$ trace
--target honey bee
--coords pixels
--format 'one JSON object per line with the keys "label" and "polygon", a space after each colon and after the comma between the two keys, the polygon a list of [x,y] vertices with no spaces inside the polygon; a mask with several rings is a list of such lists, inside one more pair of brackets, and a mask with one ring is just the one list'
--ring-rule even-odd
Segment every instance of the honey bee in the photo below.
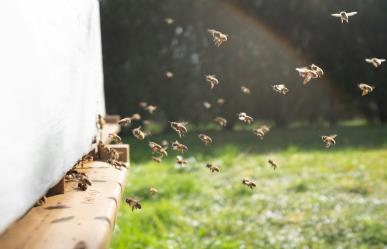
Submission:
{"label": "honey bee", "polygon": [[275,161],[271,160],[268,160],[268,162],[273,169],[273,170],[277,170],[275,169],[279,166],[278,165]]}
{"label": "honey bee", "polygon": [[365,59],[366,62],[372,64],[375,68],[379,68],[377,67],[381,66],[382,63],[385,62],[385,59],[371,58],[369,59]]}
{"label": "honey bee", "polygon": [[92,161],[93,161],[93,156],[88,154],[87,154],[83,156],[82,157],[82,158],[75,163],[74,168],[78,166],[78,165],[82,167],[83,167],[85,163]]}
{"label": "honey bee", "polygon": [[189,162],[186,161],[188,160],[186,160],[181,156],[177,156],[176,159],[177,159],[176,163],[182,167]]}
{"label": "honey bee", "polygon": [[122,141],[121,137],[116,134],[112,133],[110,133],[109,132],[108,137],[112,139],[112,142],[119,144],[123,142]]}
{"label": "honey bee", "polygon": [[102,130],[104,125],[105,125],[105,121],[102,115],[100,114],[98,114],[97,119],[97,128],[100,130]]}
{"label": "honey bee", "polygon": [[174,19],[168,17],[164,19],[165,23],[169,25],[173,24],[174,23]]}
{"label": "honey bee", "polygon": [[222,98],[218,98],[220,99],[217,99],[217,104],[219,105],[223,105],[225,102],[226,101]]}
{"label": "honey bee", "polygon": [[149,105],[144,108],[144,109],[150,113],[148,114],[152,114],[157,110],[157,106],[151,105]]}
{"label": "honey bee", "polygon": [[158,163],[161,163],[162,161],[162,157],[152,157],[152,160]]}
{"label": "honey bee", "polygon": [[158,192],[158,190],[156,188],[152,187],[150,187],[149,190],[150,194],[153,195],[157,194]]}
{"label": "honey bee", "polygon": [[165,72],[166,79],[167,78],[173,78],[174,74],[172,72],[169,71]]}
{"label": "honey bee", "polygon": [[143,108],[146,108],[148,104],[147,102],[141,101],[143,102],[139,102],[139,106]]}
{"label": "honey bee", "polygon": [[109,158],[112,160],[118,160],[119,158],[119,152],[115,149],[107,147],[108,155],[109,153]]}
{"label": "honey bee", "polygon": [[81,191],[86,191],[88,187],[92,185],[91,181],[87,178],[88,177],[84,175],[80,175],[78,178],[78,189],[83,190]]}
{"label": "honey bee", "polygon": [[206,109],[210,109],[212,105],[210,105],[212,104],[206,101],[202,103],[204,104],[203,105]]}
{"label": "honey bee", "polygon": [[108,159],[107,162],[108,163],[116,168],[116,169],[127,168],[126,163],[121,161],[118,161],[118,159]]}
{"label": "honey bee", "polygon": [[180,136],[178,137],[181,137],[186,134],[188,130],[187,129],[186,127],[187,123],[183,122],[168,122],[170,123],[170,127]]}
{"label": "honey bee", "polygon": [[244,86],[241,86],[241,90],[243,94],[250,94],[251,90],[250,92],[250,89]]}
{"label": "honey bee", "polygon": [[219,31],[212,29],[208,29],[208,31],[211,35],[214,43],[215,45],[215,46],[219,47],[222,43],[226,42],[228,38],[228,35],[224,34]]}
{"label": "honey bee", "polygon": [[215,122],[219,125],[223,127],[225,127],[227,124],[227,120],[225,118],[221,117],[217,117],[214,119],[214,123]]}
{"label": "honey bee", "polygon": [[322,77],[324,73],[322,69],[314,64],[310,64],[312,65],[300,68],[296,68],[296,69],[299,73],[300,76],[304,78],[303,84],[306,85],[311,79],[320,78]]}
{"label": "honey bee", "polygon": [[262,126],[261,127],[257,129],[253,129],[253,133],[257,136],[262,140],[264,138],[265,134],[267,134],[270,130],[271,129],[267,126],[264,125]]}
{"label": "honey bee", "polygon": [[141,132],[141,126],[139,126],[139,127],[132,130],[132,133],[134,137],[140,140],[144,140],[144,139],[146,135],[142,130]]}
{"label": "honey bee", "polygon": [[132,120],[131,119],[130,117],[125,117],[127,118],[124,118],[118,121],[118,124],[122,126],[126,127],[130,125]]}
{"label": "honey bee", "polygon": [[349,23],[349,17],[352,16],[356,15],[358,13],[356,12],[348,12],[348,13],[344,11],[341,11],[338,13],[331,14],[331,16],[340,18],[342,24],[343,23]]}
{"label": "honey bee", "polygon": [[220,171],[219,167],[215,166],[214,164],[208,163],[207,162],[206,167],[212,172],[210,173],[219,172]]}
{"label": "honey bee", "polygon": [[247,178],[245,178],[242,180],[242,184],[243,184],[250,188],[250,189],[254,189],[252,188],[256,187],[256,183],[253,181]]}
{"label": "honey bee", "polygon": [[358,83],[358,87],[362,90],[362,96],[368,95],[371,92],[376,88],[373,86],[368,85],[363,83],[359,84]]}
{"label": "honey bee", "polygon": [[188,149],[188,147],[183,144],[179,143],[176,139],[176,141],[172,143],[172,148],[180,153],[183,153],[187,151]]}
{"label": "honey bee", "polygon": [[199,134],[198,136],[201,141],[206,145],[211,144],[212,142],[211,136],[210,138],[208,135],[203,134]]}
{"label": "honey bee", "polygon": [[134,114],[130,117],[128,117],[132,120],[138,121],[142,119],[141,118],[140,114],[136,113]]}
{"label": "honey bee", "polygon": [[141,205],[139,201],[133,198],[129,197],[127,197],[125,201],[132,209],[133,212],[136,209],[141,209]]}
{"label": "honey bee", "polygon": [[210,88],[212,89],[219,84],[219,80],[217,79],[215,75],[206,75],[205,77],[207,82],[210,84]]}
{"label": "honey bee", "polygon": [[273,90],[276,92],[284,95],[288,93],[289,91],[289,89],[283,84],[279,84],[277,85],[273,85]]}
{"label": "honey bee", "polygon": [[36,202],[35,206],[41,206],[45,204],[47,200],[47,198],[48,197],[44,196]]}
{"label": "honey bee", "polygon": [[336,144],[335,138],[338,136],[335,134],[334,135],[324,136],[322,136],[322,140],[325,144],[326,149],[327,148],[331,148],[330,147]]}
{"label": "honey bee", "polygon": [[254,120],[254,119],[246,114],[247,113],[242,112],[237,114],[239,120],[243,121],[244,123],[251,124]]}
{"label": "honey bee", "polygon": [[168,141],[164,139],[165,140],[162,140],[161,144],[163,145],[161,146],[168,147],[169,146],[169,142]]}
{"label": "honey bee", "polygon": [[148,144],[152,151],[152,153],[157,153],[161,148],[162,150],[162,146],[154,142],[150,141]]}

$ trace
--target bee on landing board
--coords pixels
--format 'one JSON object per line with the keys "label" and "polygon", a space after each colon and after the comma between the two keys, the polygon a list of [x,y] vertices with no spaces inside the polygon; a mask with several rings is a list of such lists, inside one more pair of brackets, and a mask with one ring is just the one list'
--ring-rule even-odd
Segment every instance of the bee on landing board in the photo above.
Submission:
{"label": "bee on landing board", "polygon": [[218,168],[216,165],[209,163],[207,163],[206,166],[211,172],[212,173],[216,172],[220,172],[219,166]]}
{"label": "bee on landing board", "polygon": [[199,134],[198,136],[201,141],[206,145],[211,144],[212,142],[211,136],[210,138],[208,135],[203,134]]}
{"label": "bee on landing board", "polygon": [[139,201],[134,198],[128,197],[127,197],[125,201],[132,209],[133,212],[136,209],[141,209],[142,207]]}
{"label": "bee on landing board", "polygon": [[219,47],[222,43],[226,42],[228,38],[228,35],[222,33],[222,32],[212,29],[208,29],[208,31],[211,35],[215,46]]}
{"label": "bee on landing board", "polygon": [[335,138],[338,136],[335,134],[334,135],[324,136],[321,137],[323,142],[325,143],[325,147],[328,149],[336,144]]}
{"label": "bee on landing board", "polygon": [[250,188],[251,189],[255,188],[256,187],[256,183],[253,181],[247,178],[245,178],[242,180],[242,184],[243,184]]}

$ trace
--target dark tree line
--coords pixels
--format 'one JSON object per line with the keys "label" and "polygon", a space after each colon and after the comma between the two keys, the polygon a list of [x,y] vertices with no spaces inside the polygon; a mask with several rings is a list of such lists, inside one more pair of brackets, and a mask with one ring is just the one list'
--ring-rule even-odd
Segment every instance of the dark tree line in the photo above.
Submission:
{"label": "dark tree line", "polygon": [[[273,120],[279,125],[285,125],[294,120],[305,120],[313,122],[324,120],[333,124],[342,118],[365,117],[370,122],[387,122],[387,64],[377,69],[363,61],[368,57],[387,57],[387,14],[387,2],[383,0],[330,0],[322,1],[300,0],[158,0],[106,0],[101,2],[102,29],[106,98],[108,112],[125,115],[139,111],[138,102],[143,101],[158,105],[160,109],[155,117],[161,120],[185,120],[196,123],[205,122],[218,115],[224,116],[231,121],[235,120],[236,112],[244,111],[259,119]],[[297,74],[294,68],[312,63],[320,65],[326,71],[323,79],[313,80],[308,86],[302,86],[302,80]],[[229,41],[219,48],[213,46],[207,28],[217,29],[229,35]],[[358,15],[353,18],[345,25],[329,15],[340,10],[359,11]],[[366,97],[361,97],[357,84],[363,82],[376,85],[376,90]],[[204,78],[205,74],[216,74],[222,83],[211,92]],[[289,95],[281,96],[272,92],[271,85],[284,82],[290,89]],[[251,88],[252,94],[243,96],[240,91],[241,84]],[[203,100],[213,104],[213,108],[207,111],[203,106]],[[163,21],[169,16],[176,21],[169,26]],[[216,104],[217,98],[225,98],[225,103],[222,107]],[[170,79],[164,76],[166,71],[174,72],[174,77]]]}

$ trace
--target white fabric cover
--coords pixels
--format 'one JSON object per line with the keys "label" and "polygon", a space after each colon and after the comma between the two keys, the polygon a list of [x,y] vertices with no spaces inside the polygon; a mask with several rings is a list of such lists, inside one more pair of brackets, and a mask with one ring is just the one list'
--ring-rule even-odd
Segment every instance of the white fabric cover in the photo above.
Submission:
{"label": "white fabric cover", "polygon": [[96,115],[104,112],[103,81],[100,32],[99,5],[97,0],[2,0],[0,6],[0,117],[0,234],[12,223],[21,216],[51,187],[56,184],[65,173],[82,155],[90,150],[92,137],[95,132]]}

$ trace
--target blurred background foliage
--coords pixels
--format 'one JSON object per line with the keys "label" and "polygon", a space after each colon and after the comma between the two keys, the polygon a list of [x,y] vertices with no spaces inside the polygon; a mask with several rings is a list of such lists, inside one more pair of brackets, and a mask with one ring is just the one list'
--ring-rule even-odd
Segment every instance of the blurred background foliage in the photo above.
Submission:
{"label": "blurred background foliage", "polygon": [[[122,115],[129,115],[139,110],[138,102],[143,101],[160,106],[154,117],[157,121],[183,120],[198,124],[206,122],[219,115],[228,118],[231,128],[236,120],[236,113],[243,111],[260,120],[269,120],[280,126],[286,126],[295,121],[333,125],[342,120],[364,117],[369,123],[387,123],[387,64],[375,69],[363,60],[370,57],[387,57],[387,1],[383,0],[286,0],[117,0],[111,1],[101,0],[101,14],[107,113],[118,113]],[[313,63],[321,66],[325,72],[325,76],[304,86],[295,68]],[[229,40],[219,48],[214,46],[208,33],[207,28],[217,29],[229,35]],[[353,17],[347,25],[329,15],[341,10],[358,11],[358,15]],[[376,90],[363,98],[357,84],[362,82],[376,86]],[[281,96],[273,92],[271,86],[280,83],[286,84],[290,90],[289,95]],[[208,73],[217,75],[221,83],[211,91],[204,77]],[[251,95],[243,95],[240,90],[241,84],[250,87]],[[209,101],[213,106],[209,111],[203,107],[203,101]],[[174,19],[174,23],[168,26],[163,20],[168,17]],[[223,107],[216,103],[217,98],[225,98]],[[164,76],[167,71],[173,72],[174,78]]]}

